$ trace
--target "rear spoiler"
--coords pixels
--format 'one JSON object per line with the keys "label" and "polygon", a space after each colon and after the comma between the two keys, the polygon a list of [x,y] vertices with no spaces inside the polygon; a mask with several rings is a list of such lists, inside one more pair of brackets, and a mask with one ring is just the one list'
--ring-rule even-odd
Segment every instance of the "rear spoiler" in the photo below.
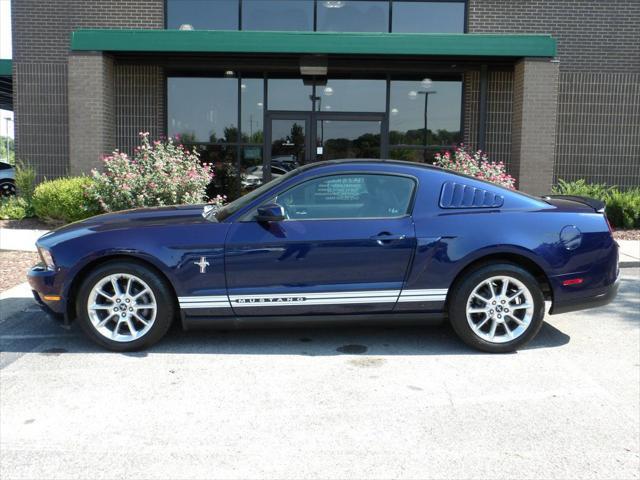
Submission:
{"label": "rear spoiler", "polygon": [[583,204],[592,207],[596,212],[600,213],[604,213],[606,205],[604,202],[599,200],[581,196],[565,195],[547,195],[542,198],[550,199],[554,199],[567,200]]}

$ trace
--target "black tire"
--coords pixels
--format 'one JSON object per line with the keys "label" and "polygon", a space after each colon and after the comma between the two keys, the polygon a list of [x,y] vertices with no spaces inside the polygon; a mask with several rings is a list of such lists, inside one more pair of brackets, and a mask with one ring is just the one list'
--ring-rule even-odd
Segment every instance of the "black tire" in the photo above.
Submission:
{"label": "black tire", "polygon": [[[493,263],[482,265],[466,274],[453,285],[448,302],[448,311],[450,323],[457,334],[466,344],[481,351],[493,353],[507,353],[512,352],[526,345],[539,331],[543,322],[545,310],[544,296],[536,279],[526,270],[516,265],[508,263]],[[533,312],[529,324],[521,334],[512,340],[499,343],[488,341],[477,334],[472,328],[467,318],[467,304],[473,291],[484,282],[491,278],[501,276],[510,277],[522,283],[528,289],[533,301]],[[507,328],[498,323],[498,327],[504,339],[507,333]],[[476,325],[480,325],[482,319],[489,317],[488,313],[486,317],[480,317]],[[489,323],[489,330],[494,321],[490,318]],[[510,320],[511,327],[519,325]]]}
{"label": "black tire", "polygon": [[0,196],[4,197],[8,197],[13,196],[16,194],[16,189],[14,181],[9,179],[2,179],[4,180],[0,180]]}
{"label": "black tire", "polygon": [[[117,260],[103,264],[94,269],[84,278],[76,299],[77,322],[85,334],[94,342],[107,349],[119,352],[134,351],[147,348],[156,343],[166,334],[176,314],[175,301],[175,294],[164,278],[154,270],[142,263],[134,260],[130,261]],[[89,318],[88,303],[89,297],[94,287],[108,276],[117,274],[132,275],[145,282],[153,294],[156,305],[156,316],[147,332],[138,338],[128,341],[119,341],[113,340],[100,333]]]}

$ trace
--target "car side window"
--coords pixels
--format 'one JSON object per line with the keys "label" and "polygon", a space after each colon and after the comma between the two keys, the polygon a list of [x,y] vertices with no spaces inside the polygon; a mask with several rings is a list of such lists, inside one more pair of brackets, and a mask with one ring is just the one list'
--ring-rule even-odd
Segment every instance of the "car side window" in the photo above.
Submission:
{"label": "car side window", "polygon": [[414,179],[402,176],[381,174],[341,174],[312,179],[296,186],[279,195],[274,201],[284,207],[287,217],[292,220],[309,219],[383,218],[396,217],[407,214],[416,183]]}

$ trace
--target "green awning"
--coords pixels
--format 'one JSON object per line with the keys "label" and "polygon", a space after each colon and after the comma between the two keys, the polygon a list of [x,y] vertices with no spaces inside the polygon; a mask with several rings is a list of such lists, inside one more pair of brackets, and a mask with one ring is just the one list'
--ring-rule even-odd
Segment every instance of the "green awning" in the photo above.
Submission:
{"label": "green awning", "polygon": [[12,60],[10,59],[0,59],[0,76],[12,76]]}
{"label": "green awning", "polygon": [[372,33],[223,31],[136,30],[87,29],[72,32],[71,50],[79,51],[194,53],[233,53],[389,55],[450,56],[475,57],[553,57],[556,53],[556,41],[549,35],[491,34],[428,34]]}

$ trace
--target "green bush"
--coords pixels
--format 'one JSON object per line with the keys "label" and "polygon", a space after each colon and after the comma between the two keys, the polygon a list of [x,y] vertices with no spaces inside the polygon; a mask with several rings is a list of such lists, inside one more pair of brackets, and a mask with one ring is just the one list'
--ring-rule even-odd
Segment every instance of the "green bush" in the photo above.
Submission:
{"label": "green bush", "polygon": [[25,218],[33,216],[33,211],[31,205],[23,198],[14,196],[8,197],[0,198],[0,219],[7,220],[21,220]]}
{"label": "green bush", "polygon": [[24,199],[27,203],[31,204],[32,199],[35,187],[36,173],[35,169],[22,162],[18,161],[16,165],[15,182],[17,191],[17,195]]}
{"label": "green bush", "polygon": [[602,184],[588,184],[585,180],[581,180],[570,182],[559,180],[558,185],[554,187],[553,193],[564,195],[574,195],[587,197],[597,199],[605,202],[606,206],[606,213],[609,220],[614,227],[626,229],[635,228],[640,228],[640,188],[636,187],[625,191],[622,191],[615,187]]}
{"label": "green bush", "polygon": [[32,201],[36,216],[46,221],[54,221],[70,222],[84,219],[99,213],[99,209],[86,193],[93,181],[87,177],[71,177],[42,182],[35,189]]}

